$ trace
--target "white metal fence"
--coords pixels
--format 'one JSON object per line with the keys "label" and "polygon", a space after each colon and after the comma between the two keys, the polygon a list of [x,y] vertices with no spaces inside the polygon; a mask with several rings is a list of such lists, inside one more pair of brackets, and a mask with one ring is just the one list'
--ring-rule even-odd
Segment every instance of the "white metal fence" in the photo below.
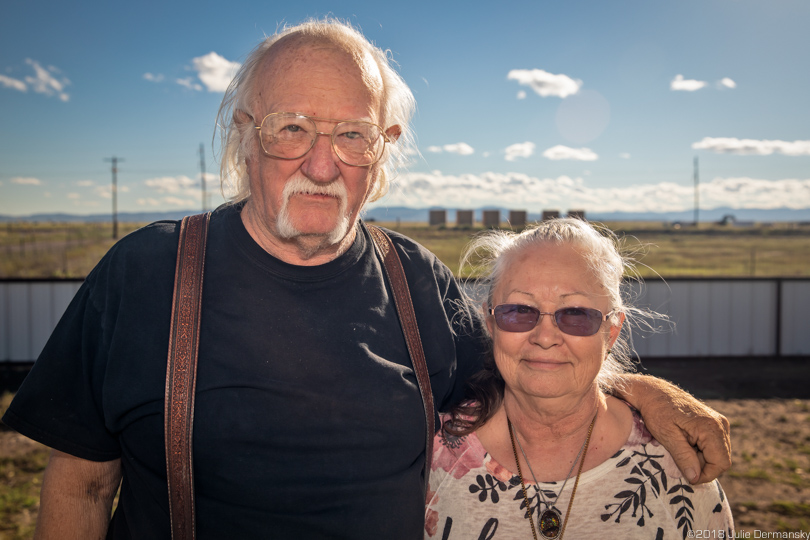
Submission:
{"label": "white metal fence", "polygon": [[44,346],[50,334],[76,292],[82,284],[81,280],[9,280],[0,282],[0,361],[11,361],[26,362],[35,360]]}
{"label": "white metal fence", "polygon": [[[810,303],[810,279],[692,279],[650,280],[641,288],[633,284],[638,295],[637,304],[667,315],[674,324],[674,330],[663,324],[663,332],[656,333],[634,332],[634,346],[641,358],[680,357],[810,356],[810,323],[803,311]],[[71,299],[82,284],[80,280],[2,280],[0,284],[0,361],[27,362],[35,360]]]}
{"label": "white metal fence", "polygon": [[665,282],[658,280],[646,282],[637,301],[639,305],[667,315],[674,324],[674,329],[654,334],[639,332],[634,334],[634,347],[641,358],[660,357],[688,357],[799,356],[810,355],[810,326],[802,310],[810,299],[810,280],[768,279],[705,279],[673,280]]}

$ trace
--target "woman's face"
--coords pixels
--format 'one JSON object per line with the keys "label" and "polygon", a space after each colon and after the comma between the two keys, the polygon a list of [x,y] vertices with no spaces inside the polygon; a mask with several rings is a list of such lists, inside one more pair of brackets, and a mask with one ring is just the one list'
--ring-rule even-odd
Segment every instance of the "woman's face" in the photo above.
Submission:
{"label": "woman's face", "polygon": [[[621,325],[613,326],[608,321],[603,322],[596,334],[589,336],[574,336],[563,333],[557,328],[553,315],[542,315],[540,321],[532,330],[525,332],[509,332],[499,329],[493,316],[488,315],[487,325],[493,340],[495,361],[509,391],[530,396],[546,398],[583,395],[592,390],[603,360],[619,334]],[[493,307],[503,304],[521,304],[533,307],[542,312],[554,312],[565,307],[580,307],[596,309],[607,315],[611,308],[606,292],[589,270],[583,256],[572,245],[546,245],[528,247],[513,255],[506,262],[506,268],[492,295]]]}

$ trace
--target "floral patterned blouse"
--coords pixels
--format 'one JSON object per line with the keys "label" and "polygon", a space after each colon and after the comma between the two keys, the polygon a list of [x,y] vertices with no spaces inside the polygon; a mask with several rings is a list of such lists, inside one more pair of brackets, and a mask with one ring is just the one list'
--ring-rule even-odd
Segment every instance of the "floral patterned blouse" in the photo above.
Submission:
{"label": "floral patterned blouse", "polygon": [[[611,538],[634,539],[686,539],[691,531],[712,531],[710,538],[731,538],[734,530],[730,506],[718,481],[693,486],[682,476],[668,451],[651,437],[638,413],[634,411],[634,424],[627,442],[615,455],[597,467],[582,473],[564,535],[567,539]],[[495,461],[482,446],[475,433],[460,438],[448,435],[441,429],[435,438],[429,490],[427,496],[425,538],[458,539],[501,539],[532,538],[531,526],[525,514],[525,501],[519,477]],[[535,485],[527,481],[529,504],[537,528],[538,503],[542,512],[546,508],[539,492],[559,510],[564,520],[574,481],[569,481],[563,493],[555,499],[563,483],[542,483]],[[442,421],[450,417],[443,414]]]}

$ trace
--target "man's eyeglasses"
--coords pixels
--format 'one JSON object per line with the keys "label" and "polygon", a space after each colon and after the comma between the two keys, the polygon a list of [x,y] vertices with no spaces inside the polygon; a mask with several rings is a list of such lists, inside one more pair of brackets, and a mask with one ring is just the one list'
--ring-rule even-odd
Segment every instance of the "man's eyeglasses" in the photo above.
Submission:
{"label": "man's eyeglasses", "polygon": [[[291,160],[304,156],[314,145],[318,135],[331,136],[331,145],[342,162],[354,166],[368,166],[377,162],[382,156],[386,142],[391,142],[381,127],[373,123],[361,121],[345,121],[313,117],[297,113],[278,112],[269,114],[262,120],[261,125],[254,127],[259,133],[261,145],[265,153],[272,157]],[[331,133],[318,131],[315,121],[337,122]]]}
{"label": "man's eyeglasses", "polygon": [[597,333],[603,322],[617,310],[613,310],[604,316],[599,310],[589,308],[577,307],[562,308],[554,312],[542,312],[533,307],[519,304],[503,304],[487,310],[493,316],[499,329],[508,332],[527,332],[533,329],[539,322],[543,315],[553,315],[557,326],[561,332],[574,336],[590,336]]}

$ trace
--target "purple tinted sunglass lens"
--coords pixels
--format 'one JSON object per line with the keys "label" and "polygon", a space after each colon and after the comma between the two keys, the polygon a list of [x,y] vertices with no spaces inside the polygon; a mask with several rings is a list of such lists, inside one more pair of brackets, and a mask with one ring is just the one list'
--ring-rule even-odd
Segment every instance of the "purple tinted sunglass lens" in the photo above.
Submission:
{"label": "purple tinted sunglass lens", "polygon": [[[598,310],[587,308],[563,308],[553,313],[557,327],[564,333],[574,336],[581,337],[593,335],[600,329],[603,318]],[[533,329],[537,324],[541,315],[539,310],[530,306],[515,304],[505,304],[496,307],[493,311],[498,327],[503,331],[512,332],[527,332]]]}

